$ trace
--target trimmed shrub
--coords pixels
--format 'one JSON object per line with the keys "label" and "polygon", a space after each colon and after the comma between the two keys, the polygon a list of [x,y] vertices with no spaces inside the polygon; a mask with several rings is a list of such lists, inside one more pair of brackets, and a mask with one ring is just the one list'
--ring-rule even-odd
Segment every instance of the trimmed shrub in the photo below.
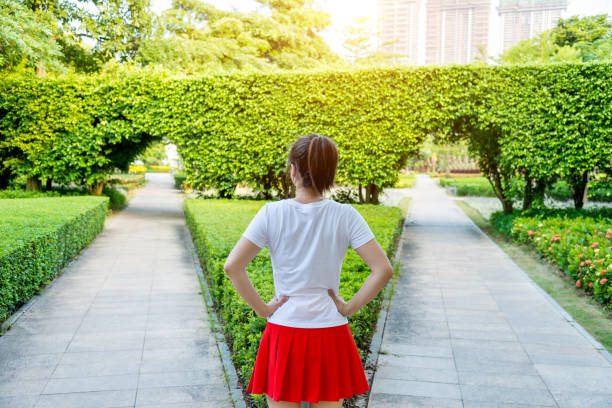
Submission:
{"label": "trimmed shrub", "polygon": [[4,321],[19,307],[28,300],[42,287],[55,277],[63,266],[75,256],[81,249],[89,244],[103,228],[109,200],[107,197],[88,197],[61,197],[0,200],[0,321]]}
{"label": "trimmed shrub", "polygon": [[[37,198],[50,197],[73,196],[78,196],[89,195],[89,191],[84,187],[75,187],[59,186],[47,191],[27,191],[19,189],[14,189],[0,190],[0,199],[14,199]],[[110,199],[108,207],[111,210],[116,211],[124,208],[127,204],[127,197],[122,191],[116,188],[105,185],[102,191],[102,194]]]}
{"label": "trimmed shrub", "polygon": [[[187,224],[191,231],[196,248],[212,293],[217,311],[225,322],[224,329],[232,350],[232,359],[243,384],[248,384],[253,367],[259,342],[266,324],[266,319],[257,316],[251,308],[240,298],[223,269],[223,265],[229,253],[254,215],[264,203],[263,201],[245,200],[187,199],[184,203]],[[400,208],[371,205],[355,205],[370,226],[382,248],[386,250],[388,256],[392,258],[401,229],[402,214]],[[379,295],[349,319],[349,323],[362,358],[365,358],[383,296]],[[348,300],[357,292],[369,274],[369,269],[356,252],[349,248],[343,264],[340,287],[340,293],[343,298]],[[269,301],[274,295],[273,276],[269,250],[266,246],[247,267],[247,272],[254,286],[265,301]],[[258,406],[265,406],[265,399],[253,396]]]}
{"label": "trimmed shrub", "polygon": [[608,202],[612,202],[612,180],[604,180],[596,180],[589,183],[588,191],[587,192],[589,200],[594,201]]}
{"label": "trimmed shrub", "polygon": [[444,187],[456,187],[456,196],[474,196],[495,197],[495,194],[488,180],[483,177],[462,177],[460,178],[439,178],[440,185]]}
{"label": "trimmed shrub", "polygon": [[565,180],[561,180],[556,182],[549,188],[547,192],[550,197],[556,200],[562,201],[566,201],[572,198],[572,194],[570,186]]}
{"label": "trimmed shrub", "polygon": [[176,173],[174,174],[175,188],[180,190],[184,189],[186,178],[187,176],[183,173]]}

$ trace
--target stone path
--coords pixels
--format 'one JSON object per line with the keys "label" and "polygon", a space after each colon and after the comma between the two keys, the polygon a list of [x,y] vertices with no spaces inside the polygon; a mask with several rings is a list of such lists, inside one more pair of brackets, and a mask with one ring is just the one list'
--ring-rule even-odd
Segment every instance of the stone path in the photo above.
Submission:
{"label": "stone path", "polygon": [[148,185],[134,197],[127,208],[107,220],[103,231],[32,304],[0,339],[0,407],[15,408],[70,408],[171,407],[175,408],[214,407],[232,407],[214,336],[209,329],[209,322],[195,267],[187,245],[190,236],[185,224],[180,198],[169,174],[147,174]]}
{"label": "stone path", "polygon": [[369,400],[369,408],[450,407],[478,408],[597,407],[612,408],[612,364],[582,330],[566,313],[552,303],[500,249],[486,237],[435,183],[428,176],[418,176],[412,196],[411,214],[406,227],[402,258],[403,265],[396,285],[383,335],[381,350]]}

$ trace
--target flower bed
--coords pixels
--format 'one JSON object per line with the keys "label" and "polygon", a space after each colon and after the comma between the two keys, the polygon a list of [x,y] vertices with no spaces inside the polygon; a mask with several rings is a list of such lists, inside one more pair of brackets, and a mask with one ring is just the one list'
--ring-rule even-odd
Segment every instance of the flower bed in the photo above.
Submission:
{"label": "flower bed", "polygon": [[[186,220],[192,234],[197,251],[210,287],[217,311],[224,322],[224,330],[232,351],[232,359],[243,385],[248,383],[253,367],[260,339],[266,324],[266,319],[257,316],[249,306],[240,298],[223,269],[223,265],[227,256],[255,214],[265,201],[245,200],[187,199],[185,203]],[[367,221],[381,246],[391,259],[401,230],[402,213],[399,208],[364,204],[355,206]],[[349,323],[361,356],[365,359],[382,299],[380,294],[375,299],[349,318]],[[340,287],[340,294],[346,300],[350,299],[357,291],[370,273],[369,269],[356,252],[349,248],[343,264]],[[274,295],[273,278],[270,254],[266,246],[246,268],[254,286],[265,301],[269,301]],[[265,399],[260,396],[253,396],[253,403],[258,406],[265,406]]]}
{"label": "flower bed", "polygon": [[107,197],[78,196],[74,197],[30,198],[26,199],[0,199],[0,322],[6,320],[17,308],[28,300],[43,286],[57,274],[59,270],[85,246],[89,244],[103,228],[109,200]]}
{"label": "flower bed", "polygon": [[[539,214],[535,213],[511,216],[504,216],[496,212],[492,218],[499,231],[504,232],[518,242],[530,245],[541,255],[553,262],[573,280],[577,288],[582,288],[589,293],[598,301],[603,304],[608,305],[612,297],[612,286],[610,282],[612,276],[612,210],[577,211],[549,210]],[[511,220],[511,226],[507,225]]]}

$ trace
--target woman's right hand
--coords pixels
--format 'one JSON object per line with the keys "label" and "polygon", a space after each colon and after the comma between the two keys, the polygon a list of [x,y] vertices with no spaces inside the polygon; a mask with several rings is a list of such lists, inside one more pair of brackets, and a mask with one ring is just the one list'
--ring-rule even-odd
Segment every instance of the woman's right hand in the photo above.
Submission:
{"label": "woman's right hand", "polygon": [[281,306],[290,298],[288,296],[284,296],[282,299],[278,299],[275,297],[269,302],[266,305],[266,307],[263,313],[257,313],[260,317],[264,317],[266,318],[270,316]]}

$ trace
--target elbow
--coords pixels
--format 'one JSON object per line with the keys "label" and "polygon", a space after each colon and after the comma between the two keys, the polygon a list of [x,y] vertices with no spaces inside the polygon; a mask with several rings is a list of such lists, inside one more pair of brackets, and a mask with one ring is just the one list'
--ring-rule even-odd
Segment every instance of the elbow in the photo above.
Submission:
{"label": "elbow", "polygon": [[227,276],[231,278],[234,275],[234,271],[230,262],[226,261],[223,266],[223,269]]}
{"label": "elbow", "polygon": [[392,279],[393,275],[394,275],[394,271],[393,267],[389,264],[383,271],[383,276],[385,277],[385,281],[387,282]]}

